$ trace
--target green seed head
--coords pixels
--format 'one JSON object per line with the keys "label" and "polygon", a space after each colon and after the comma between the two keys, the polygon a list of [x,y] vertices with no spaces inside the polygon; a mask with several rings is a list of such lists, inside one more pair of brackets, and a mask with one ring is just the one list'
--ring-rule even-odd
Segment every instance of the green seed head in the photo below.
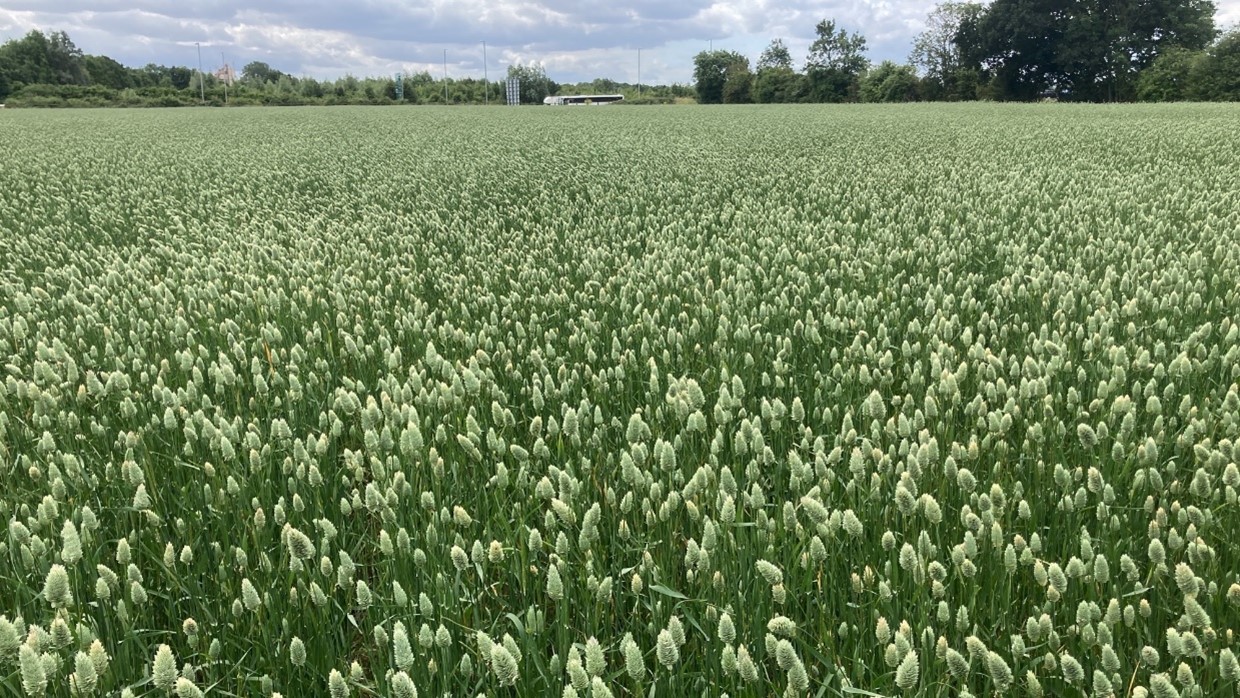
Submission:
{"label": "green seed head", "polygon": [[27,643],[20,645],[19,658],[20,670],[23,689],[27,695],[33,698],[42,698],[47,686],[47,679],[44,665],[36,650]]}
{"label": "green seed head", "polygon": [[403,670],[396,673],[391,679],[391,683],[393,698],[417,698],[418,694],[411,677]]}
{"label": "green seed head", "polygon": [[672,635],[666,628],[659,633],[657,640],[657,656],[659,663],[669,670],[679,661],[679,647]]}
{"label": "green seed head", "polygon": [[155,686],[166,693],[170,693],[174,690],[178,674],[175,658],[171,649],[167,644],[161,644],[158,648],[154,658],[152,673],[152,681]]}
{"label": "green seed head", "polygon": [[241,581],[242,596],[242,600],[246,609],[252,612],[256,611],[262,604],[261,598],[253,584],[247,577]]}
{"label": "green seed head", "polygon": [[519,672],[517,660],[503,644],[493,644],[491,650],[491,666],[498,682],[501,686],[513,686],[519,678]]}
{"label": "green seed head", "polygon": [[52,608],[67,608],[72,606],[73,602],[68,573],[63,565],[53,564],[46,577],[43,592],[44,598]]}
{"label": "green seed head", "polygon": [[290,642],[289,651],[290,662],[296,667],[303,667],[306,662],[306,649],[302,640],[298,637],[294,637]]}
{"label": "green seed head", "polygon": [[909,651],[900,662],[896,669],[895,680],[897,686],[903,691],[911,691],[917,685],[919,677],[919,668],[918,656],[915,651]]}
{"label": "green seed head", "polygon": [[328,678],[328,687],[331,698],[348,698],[349,694],[349,688],[343,675],[337,669],[332,669]]}
{"label": "green seed head", "polygon": [[74,672],[71,678],[71,688],[79,695],[89,695],[97,688],[98,676],[95,666],[88,654],[84,652],[77,652],[74,658]]}
{"label": "green seed head", "polygon": [[183,677],[179,677],[176,682],[175,692],[178,698],[203,698],[203,693],[190,679]]}

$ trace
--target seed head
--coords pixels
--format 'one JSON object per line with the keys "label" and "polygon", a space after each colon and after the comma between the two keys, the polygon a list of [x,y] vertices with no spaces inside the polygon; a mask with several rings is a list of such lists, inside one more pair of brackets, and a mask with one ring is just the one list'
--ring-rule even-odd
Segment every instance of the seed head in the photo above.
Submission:
{"label": "seed head", "polygon": [[23,643],[20,647],[19,654],[19,662],[23,689],[27,695],[33,698],[42,698],[47,686],[47,679],[44,665],[36,650],[27,643]]}
{"label": "seed head", "polygon": [[1113,698],[1114,694],[1114,689],[1109,678],[1101,671],[1095,670],[1093,676],[1093,694],[1094,698]]}
{"label": "seed head", "polygon": [[682,647],[687,642],[683,625],[678,616],[674,615],[669,618],[667,628],[678,647]]}
{"label": "seed head", "polygon": [[769,585],[774,586],[782,583],[783,575],[782,571],[775,565],[765,560],[758,560],[756,565],[759,572]]}
{"label": "seed head", "polygon": [[406,628],[402,622],[397,621],[394,627],[392,637],[395,660],[396,665],[401,669],[407,671],[411,669],[414,663],[415,659]]}
{"label": "seed head", "polygon": [[557,565],[553,563],[548,565],[548,569],[546,585],[546,591],[549,597],[556,601],[562,600],[564,596],[564,589],[560,574]]}
{"label": "seed head", "polygon": [[899,664],[896,670],[895,679],[896,685],[903,691],[911,691],[917,685],[919,677],[919,667],[918,656],[915,651],[908,651]]}
{"label": "seed head", "polygon": [[468,569],[470,563],[468,555],[460,546],[455,545],[451,548],[450,555],[451,560],[457,572],[462,572]]}
{"label": "seed head", "polygon": [[1069,654],[1065,652],[1059,659],[1060,667],[1065,681],[1071,685],[1075,685],[1084,681],[1084,670],[1078,661]]}
{"label": "seed head", "polygon": [[286,524],[286,528],[285,539],[292,557],[301,560],[307,560],[312,558],[315,554],[315,546],[307,535],[290,525]]}
{"label": "seed head", "polygon": [[1010,688],[1013,681],[1013,676],[1010,667],[1002,657],[995,652],[991,651],[987,653],[987,669],[992,681],[997,689],[1001,692],[1005,692]]}
{"label": "seed head", "polygon": [[250,612],[254,612],[262,605],[262,601],[256,589],[252,583],[248,578],[244,578],[241,583],[242,595],[242,600],[245,606]]}
{"label": "seed head", "polygon": [[179,677],[176,682],[175,690],[178,698],[203,698],[203,693],[190,679],[183,677]]}
{"label": "seed head", "polygon": [[154,658],[152,673],[152,681],[155,686],[166,693],[170,693],[174,690],[178,674],[175,658],[171,649],[167,644],[161,644],[158,648]]}
{"label": "seed head", "polygon": [[344,676],[337,669],[332,669],[329,675],[328,682],[329,693],[332,698],[348,698],[349,690]]}
{"label": "seed head", "polygon": [[729,646],[734,643],[736,639],[736,632],[734,624],[729,614],[725,611],[719,619],[718,628],[718,635],[720,640]]}
{"label": "seed head", "polygon": [[297,667],[301,667],[305,665],[306,661],[306,649],[303,641],[298,637],[294,637],[290,643],[289,652],[290,662]]}
{"label": "seed head", "polygon": [[627,642],[623,643],[623,651],[625,659],[625,669],[630,678],[635,681],[641,681],[645,676],[645,668],[644,661],[641,650],[630,634],[626,635]]}
{"label": "seed head", "polygon": [[863,528],[862,523],[855,513],[850,509],[844,511],[842,524],[845,531],[848,535],[854,538],[859,538],[863,533]]}
{"label": "seed head", "polygon": [[87,653],[78,651],[74,658],[74,666],[75,670],[71,678],[71,688],[79,695],[88,695],[94,692],[97,686],[98,676],[94,664]]}
{"label": "seed head", "polygon": [[394,698],[417,698],[418,694],[415,686],[411,678],[406,672],[402,670],[395,674],[391,681],[392,690]]}
{"label": "seed head", "polygon": [[1235,682],[1240,681],[1240,665],[1233,651],[1229,648],[1225,648],[1220,652],[1219,661],[1220,676],[1226,681]]}
{"label": "seed head", "polygon": [[657,656],[659,663],[669,670],[679,661],[679,647],[672,635],[666,628],[659,633],[657,640]]}
{"label": "seed head", "polygon": [[80,537],[76,528],[71,520],[66,519],[62,528],[61,534],[62,540],[62,547],[61,558],[64,563],[71,566],[77,563],[82,557],[82,549]]}
{"label": "seed head", "polygon": [[606,668],[606,664],[603,651],[599,643],[596,638],[590,637],[587,641],[586,645],[585,662],[585,668],[588,674],[596,677],[601,675]]}
{"label": "seed head", "polygon": [[794,621],[781,615],[778,615],[768,621],[767,627],[768,631],[777,635],[787,637],[793,637],[796,632],[796,625]]}
{"label": "seed head", "polygon": [[519,670],[517,660],[503,644],[493,644],[491,648],[491,667],[498,681],[501,686],[513,686],[519,678]]}
{"label": "seed head", "polygon": [[43,592],[44,598],[52,608],[67,608],[73,606],[73,601],[69,578],[65,567],[59,564],[53,564],[46,577]]}
{"label": "seed head", "polygon": [[96,639],[92,643],[89,649],[89,656],[94,666],[96,675],[100,675],[105,674],[109,666],[110,658],[100,640]]}
{"label": "seed head", "polygon": [[949,670],[957,680],[962,680],[968,675],[969,669],[969,660],[963,655],[954,649],[949,647],[946,651],[945,656]]}
{"label": "seed head", "polygon": [[737,648],[737,663],[738,673],[744,683],[752,683],[757,681],[759,677],[757,667],[752,658],[746,646],[742,644]]}

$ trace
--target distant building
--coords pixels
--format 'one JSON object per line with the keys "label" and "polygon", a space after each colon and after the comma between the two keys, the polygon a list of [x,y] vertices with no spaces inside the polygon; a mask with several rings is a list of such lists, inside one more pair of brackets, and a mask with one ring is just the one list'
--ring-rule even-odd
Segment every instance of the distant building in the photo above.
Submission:
{"label": "distant building", "polygon": [[623,95],[617,94],[600,94],[598,95],[581,95],[549,96],[544,99],[544,105],[562,106],[571,105],[601,105],[610,104],[622,101],[624,99]]}
{"label": "distant building", "polygon": [[235,83],[236,79],[236,72],[231,66],[227,64],[214,72],[215,78],[227,85],[231,85]]}

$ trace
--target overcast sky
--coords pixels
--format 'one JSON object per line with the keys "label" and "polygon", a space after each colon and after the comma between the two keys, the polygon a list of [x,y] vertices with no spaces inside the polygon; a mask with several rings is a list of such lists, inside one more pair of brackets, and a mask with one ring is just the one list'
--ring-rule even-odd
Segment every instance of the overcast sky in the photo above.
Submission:
{"label": "overcast sky", "polygon": [[[693,54],[710,46],[742,52],[754,60],[771,38],[784,37],[799,64],[803,59],[817,22],[826,17],[867,37],[871,59],[904,61],[932,3],[909,0],[631,0],[613,3],[603,0],[217,0],[0,0],[0,40],[19,37],[31,29],[65,30],[86,53],[108,55],[131,67],[150,63],[195,65],[198,59],[194,42],[201,42],[203,67],[215,69],[225,60],[238,68],[258,59],[291,74],[333,79],[347,73],[363,76],[425,70],[441,75],[444,49],[450,77],[483,76],[483,42],[487,42],[487,66],[493,79],[512,62],[542,63],[553,80],[569,82],[605,77],[634,83],[638,77],[638,52],[641,48],[641,80],[645,83],[691,82]],[[1240,23],[1240,0],[1217,0],[1220,25]]]}

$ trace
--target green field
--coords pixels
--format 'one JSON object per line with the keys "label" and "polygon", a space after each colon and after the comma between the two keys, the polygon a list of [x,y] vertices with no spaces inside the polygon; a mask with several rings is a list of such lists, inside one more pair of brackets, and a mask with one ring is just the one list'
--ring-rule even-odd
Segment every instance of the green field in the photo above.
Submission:
{"label": "green field", "polygon": [[898,107],[193,110],[0,113],[0,641],[0,696],[320,696],[967,696],[1232,696],[1240,675],[1240,386],[1240,110],[1233,106],[914,105]]}

